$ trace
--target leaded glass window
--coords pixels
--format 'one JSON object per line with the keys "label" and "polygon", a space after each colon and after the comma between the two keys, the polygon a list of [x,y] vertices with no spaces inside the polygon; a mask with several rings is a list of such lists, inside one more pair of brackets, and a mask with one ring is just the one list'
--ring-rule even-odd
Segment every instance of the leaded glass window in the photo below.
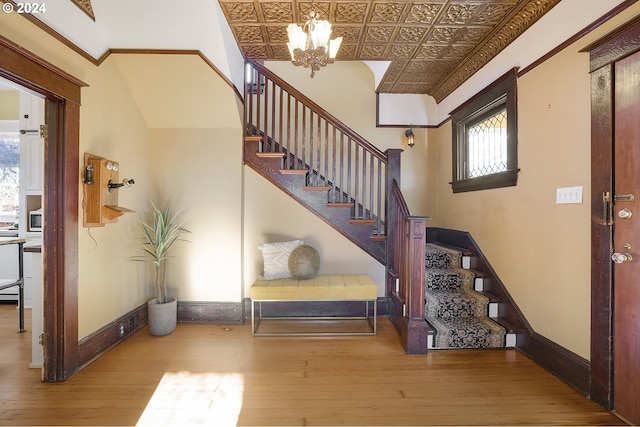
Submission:
{"label": "leaded glass window", "polygon": [[518,172],[517,161],[517,99],[516,92],[517,76],[515,69],[503,76],[484,90],[451,113],[453,132],[453,172],[452,187],[454,193],[479,190],[516,185]]}

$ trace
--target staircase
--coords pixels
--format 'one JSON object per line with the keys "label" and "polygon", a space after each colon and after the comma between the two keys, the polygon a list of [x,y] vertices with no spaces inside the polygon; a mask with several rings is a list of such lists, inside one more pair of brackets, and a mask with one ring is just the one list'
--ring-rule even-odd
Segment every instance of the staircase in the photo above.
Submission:
{"label": "staircase", "polygon": [[428,342],[428,347],[436,349],[467,348],[498,348],[515,345],[515,333],[507,334],[507,329],[490,319],[491,315],[497,316],[496,303],[490,303],[490,298],[482,294],[482,278],[478,278],[474,272],[462,266],[469,263],[467,258],[458,250],[427,243],[426,251],[425,318],[433,326],[435,333]]}
{"label": "staircase", "polygon": [[[430,316],[431,327],[425,319],[425,310],[439,312],[435,302],[438,297],[424,292],[430,287],[435,288],[434,275],[425,266],[426,254],[425,247],[430,229],[426,228],[426,217],[411,215],[400,190],[400,150],[379,150],[259,63],[247,61],[244,106],[244,163],[308,209],[386,267],[385,283],[389,317],[400,334],[402,346],[410,354],[426,353],[428,348],[451,348],[456,346],[444,342],[454,340],[445,336],[442,317]],[[504,298],[497,309],[497,317],[512,319],[522,330],[522,318],[503,288],[494,286]],[[502,336],[495,339],[504,345],[505,338],[503,329]],[[486,311],[486,300],[481,296],[483,307],[480,311]],[[425,286],[427,275],[432,284]],[[457,271],[459,276],[472,277]],[[440,233],[445,239],[452,236]]]}
{"label": "staircase", "polygon": [[262,65],[248,61],[245,91],[244,119],[246,126],[244,141],[244,161],[249,166],[333,227],[383,265],[387,264],[386,204],[391,181],[400,179],[400,149],[381,151]]}

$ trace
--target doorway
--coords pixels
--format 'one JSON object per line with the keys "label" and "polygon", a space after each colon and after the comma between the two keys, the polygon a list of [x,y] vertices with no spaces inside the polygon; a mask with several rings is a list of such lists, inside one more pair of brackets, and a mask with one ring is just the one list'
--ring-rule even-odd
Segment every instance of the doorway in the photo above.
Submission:
{"label": "doorway", "polygon": [[601,39],[584,49],[590,53],[592,92],[592,181],[592,229],[592,325],[591,348],[591,398],[632,424],[640,424],[640,409],[636,403],[640,391],[640,309],[637,302],[640,298],[640,288],[637,284],[637,276],[640,271],[640,227],[637,222],[640,215],[640,171],[637,166],[640,159],[640,78],[640,16],[613,33]]}
{"label": "doorway", "polygon": [[23,266],[24,302],[19,302],[17,286],[7,288],[0,292],[0,303],[8,304],[16,308],[15,317],[23,316],[32,325],[26,329],[31,339],[21,341],[29,344],[29,357],[23,359],[30,368],[42,368],[43,360],[43,350],[39,338],[43,331],[42,252],[42,227],[44,152],[44,139],[39,127],[44,123],[44,99],[28,93],[0,78],[0,163],[2,170],[0,177],[0,237],[27,239],[21,258],[18,244],[0,246],[0,277],[14,281],[19,277],[19,266]]}
{"label": "doorway", "polygon": [[78,237],[79,124],[80,106],[80,88],[87,85],[47,62],[0,35],[0,76],[28,92],[45,99],[45,122],[47,126],[44,154],[44,177],[43,198],[46,202],[43,212],[45,224],[43,234],[44,250],[44,338],[43,379],[48,382],[63,381],[78,371],[78,323],[77,319]]}

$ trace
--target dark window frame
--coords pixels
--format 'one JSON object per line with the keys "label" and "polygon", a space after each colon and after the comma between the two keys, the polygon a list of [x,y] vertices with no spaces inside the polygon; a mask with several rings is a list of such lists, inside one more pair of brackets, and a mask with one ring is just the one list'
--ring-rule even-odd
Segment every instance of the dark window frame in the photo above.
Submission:
{"label": "dark window frame", "polygon": [[[456,109],[451,113],[452,123],[452,145],[453,149],[452,164],[452,188],[454,193],[482,190],[516,185],[519,170],[517,164],[517,68],[513,68],[495,81],[482,91]],[[503,108],[507,109],[507,171],[471,178],[467,178],[467,128]]]}

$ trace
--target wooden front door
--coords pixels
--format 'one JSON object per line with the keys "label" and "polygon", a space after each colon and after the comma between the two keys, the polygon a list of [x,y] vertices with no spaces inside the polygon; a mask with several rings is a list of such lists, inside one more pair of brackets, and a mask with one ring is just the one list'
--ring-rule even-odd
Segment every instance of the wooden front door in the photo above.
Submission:
{"label": "wooden front door", "polygon": [[613,346],[613,409],[621,416],[636,425],[640,423],[640,51],[615,63],[614,106],[614,155],[613,174],[614,178],[613,211]]}
{"label": "wooden front door", "polygon": [[640,15],[583,49],[590,54],[591,94],[591,224],[592,276],[590,388],[589,397],[634,424],[640,424],[640,290],[640,170]]}

